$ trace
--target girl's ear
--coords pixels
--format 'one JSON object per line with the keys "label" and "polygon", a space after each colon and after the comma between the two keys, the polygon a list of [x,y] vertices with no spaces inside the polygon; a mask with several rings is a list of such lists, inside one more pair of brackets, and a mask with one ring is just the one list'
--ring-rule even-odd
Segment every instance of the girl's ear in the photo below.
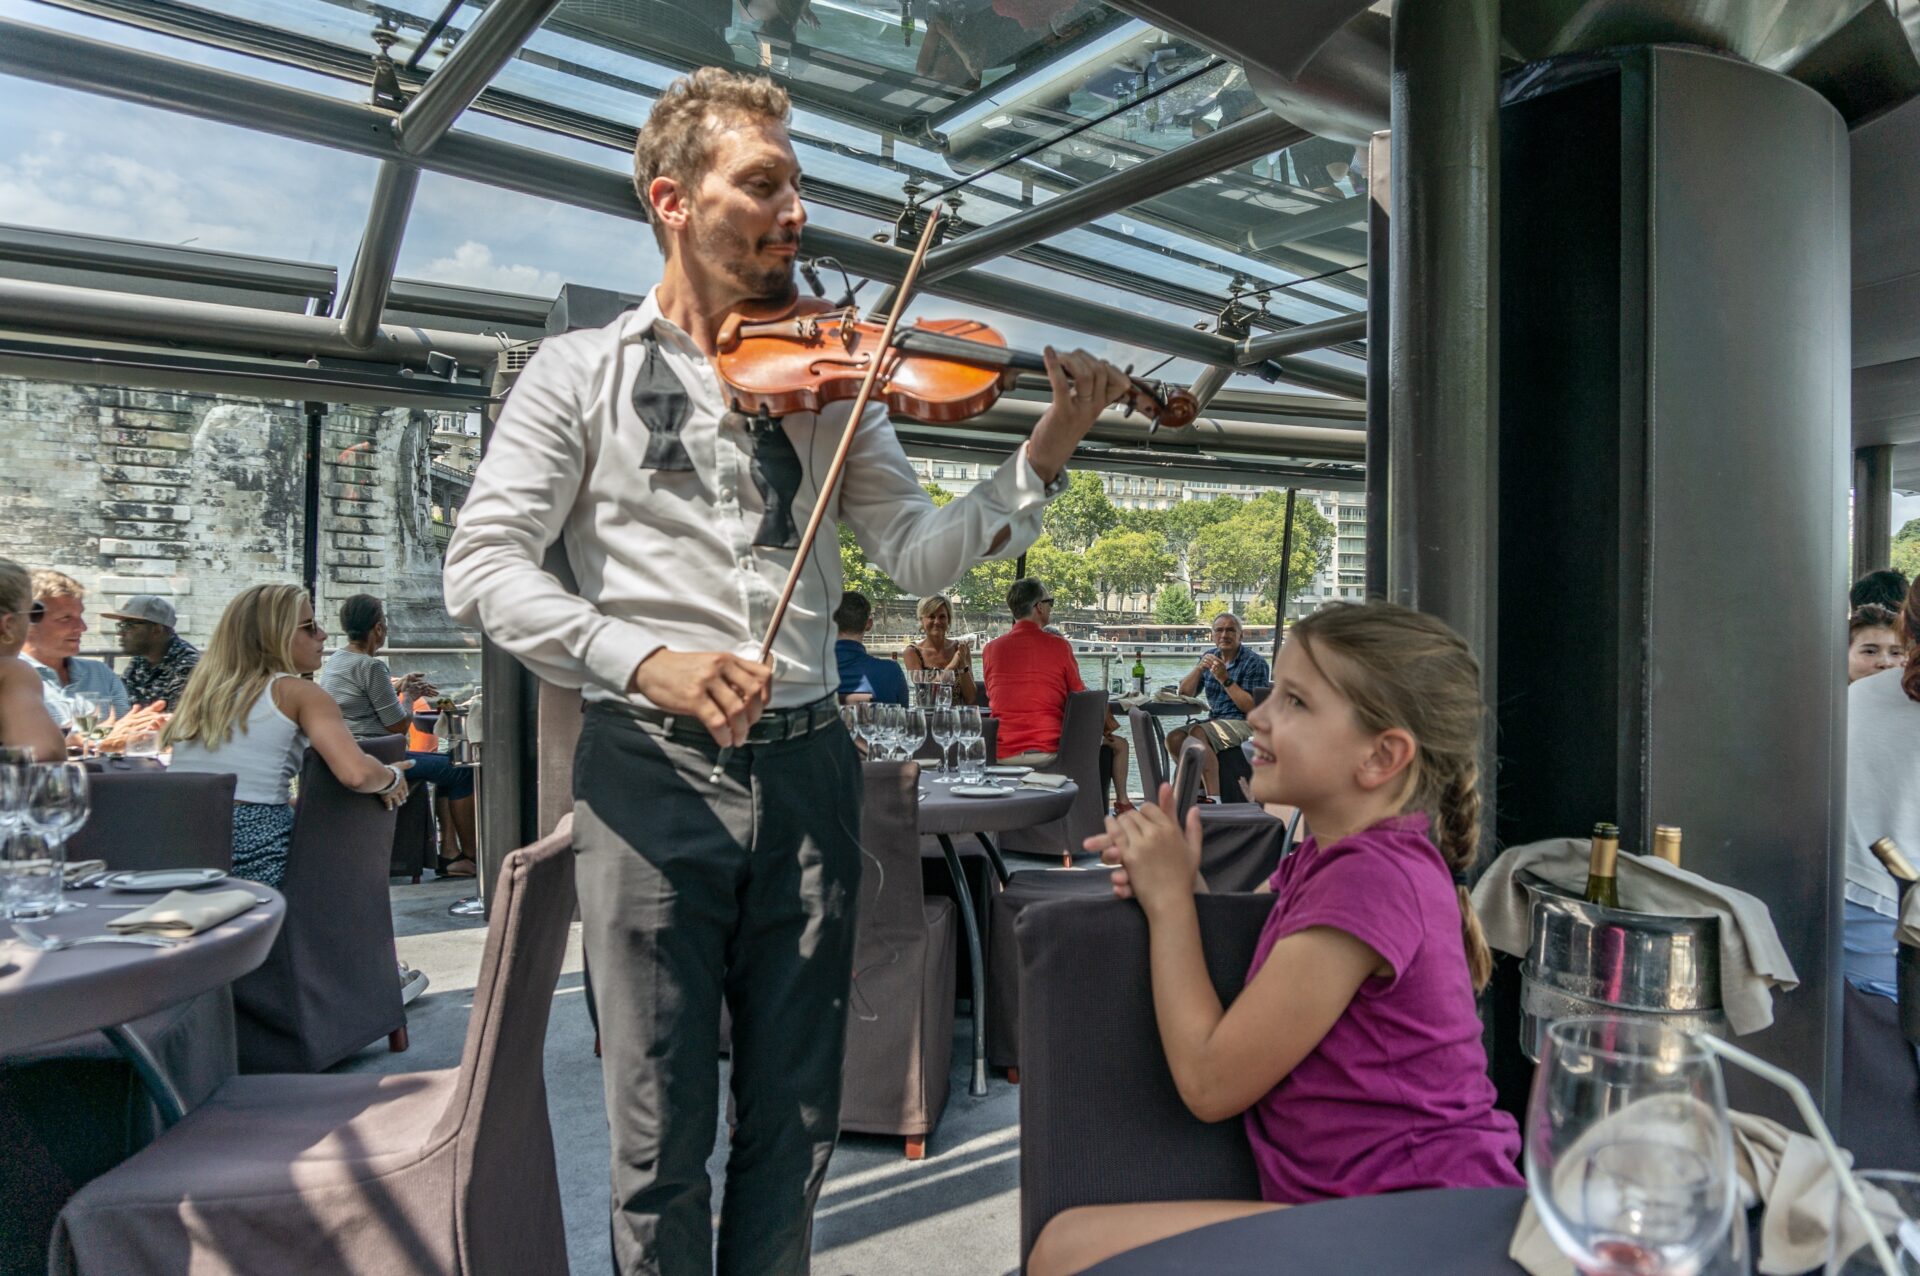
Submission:
{"label": "girl's ear", "polygon": [[1418,746],[1410,731],[1396,727],[1380,732],[1374,739],[1371,747],[1363,758],[1356,777],[1357,782],[1363,790],[1371,791],[1397,781],[1406,775],[1417,754]]}

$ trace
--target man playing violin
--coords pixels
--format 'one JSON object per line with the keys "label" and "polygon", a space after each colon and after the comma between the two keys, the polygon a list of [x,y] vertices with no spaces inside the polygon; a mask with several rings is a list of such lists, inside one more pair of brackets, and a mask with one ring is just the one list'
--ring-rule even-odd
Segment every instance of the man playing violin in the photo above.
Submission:
{"label": "man playing violin", "polygon": [[[836,1136],[859,874],[860,764],[837,715],[834,607],[843,589],[832,535],[804,569],[769,663],[756,655],[851,404],[760,423],[731,411],[711,362],[720,325],[739,310],[792,303],[795,259],[807,220],[785,93],[770,81],[707,67],[666,90],[637,139],[634,180],[666,259],[661,280],[641,306],[604,327],[549,339],[524,370],[504,408],[445,560],[447,604],[549,681],[583,688],[587,706],[574,766],[575,841],[585,948],[597,996],[612,1143],[612,1238],[617,1270],[673,1276],[714,1270],[708,1160],[718,1105],[718,1033],[723,1000],[731,1013],[734,1128],[716,1256],[720,1273],[761,1276],[808,1270],[812,1210]],[[1065,486],[1064,464],[1102,409],[1129,391],[1125,373],[1087,353],[1047,354],[1052,401],[1028,440],[986,483],[939,509],[918,485],[882,408],[866,412],[829,514],[851,528],[869,557],[911,594],[936,594],[982,558],[1012,558],[1038,537],[1044,504]],[[578,587],[565,586],[543,563],[561,541]]]}

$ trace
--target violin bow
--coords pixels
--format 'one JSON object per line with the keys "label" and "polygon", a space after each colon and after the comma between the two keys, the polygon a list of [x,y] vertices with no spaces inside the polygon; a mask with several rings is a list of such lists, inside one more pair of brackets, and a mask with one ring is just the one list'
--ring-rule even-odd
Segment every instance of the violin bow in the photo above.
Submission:
{"label": "violin bow", "polygon": [[[895,301],[886,320],[877,349],[863,379],[836,450],[819,489],[819,493],[763,639],[758,661],[768,663],[795,589],[808,560],[847,463],[855,433],[890,358],[896,327],[909,299],[946,207],[944,200],[934,206],[900,284]],[[723,746],[717,755],[708,782],[717,784],[733,752],[732,746]]]}

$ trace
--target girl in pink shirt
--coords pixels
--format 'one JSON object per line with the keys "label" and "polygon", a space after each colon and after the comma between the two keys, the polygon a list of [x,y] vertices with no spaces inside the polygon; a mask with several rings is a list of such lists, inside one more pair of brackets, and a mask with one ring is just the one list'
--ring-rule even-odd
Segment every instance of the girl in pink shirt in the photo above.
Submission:
{"label": "girl in pink shirt", "polygon": [[1241,995],[1223,1009],[1206,973],[1193,900],[1201,849],[1198,814],[1181,833],[1164,804],[1109,818],[1106,833],[1086,843],[1113,864],[1116,894],[1137,899],[1148,917],[1155,1014],[1174,1080],[1193,1114],[1208,1122],[1243,1116],[1260,1174],[1263,1201],[1162,1202],[1070,1209],[1047,1223],[1027,1264],[1028,1276],[1064,1276],[1131,1248],[1209,1223],[1313,1200],[1425,1188],[1520,1186],[1516,1122],[1494,1106],[1473,998],[1490,973],[1491,959],[1459,874],[1473,860],[1479,837],[1478,763],[1484,716],[1477,663],[1465,643],[1440,621],[1391,603],[1332,604],[1293,626],[1274,668],[1274,692],[1253,713],[1253,797],[1300,807],[1314,836],[1284,861],[1265,888],[1276,895]]}

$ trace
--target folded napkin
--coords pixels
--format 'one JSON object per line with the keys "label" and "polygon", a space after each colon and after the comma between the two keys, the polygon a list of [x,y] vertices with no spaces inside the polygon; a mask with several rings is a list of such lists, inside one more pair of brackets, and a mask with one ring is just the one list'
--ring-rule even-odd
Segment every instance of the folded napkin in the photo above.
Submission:
{"label": "folded napkin", "polygon": [[205,931],[254,907],[258,901],[252,892],[243,888],[203,893],[173,890],[150,906],[109,920],[106,926],[115,932],[149,934],[178,938],[185,938]]}
{"label": "folded napkin", "polygon": [[108,867],[104,859],[86,859],[66,862],[63,867],[63,882],[70,884],[89,874],[103,871]]}
{"label": "folded napkin", "polygon": [[1907,889],[1901,909],[1896,930],[1896,937],[1901,944],[1920,947],[1920,886]]}
{"label": "folded napkin", "polygon": [[[1863,1224],[1843,1200],[1838,1179],[1817,1141],[1771,1120],[1748,1113],[1731,1112],[1735,1168],[1742,1182],[1742,1208],[1763,1204],[1758,1273],[1762,1276],[1783,1276],[1821,1270],[1836,1254],[1841,1260],[1869,1242]],[[1509,1257],[1534,1276],[1575,1276],[1575,1269],[1545,1231],[1530,1199],[1524,1209],[1508,1250]],[[1635,1110],[1658,1100],[1641,1100],[1588,1132],[1582,1141],[1615,1135],[1619,1123],[1638,1120]],[[1859,1183],[1870,1210],[1878,1216],[1898,1216],[1898,1206],[1891,1196],[1869,1183]],[[1580,1158],[1568,1156],[1559,1163],[1570,1173],[1575,1171]],[[1850,1165],[1851,1157],[1843,1149],[1842,1156]]]}
{"label": "folded napkin", "polygon": [[1155,702],[1193,705],[1201,707],[1209,707],[1210,702],[1202,695],[1184,695],[1175,690],[1164,689],[1157,692],[1151,697]]}
{"label": "folded napkin", "polygon": [[[1766,905],[1756,897],[1654,858],[1621,852],[1617,864],[1618,888],[1623,909],[1675,916],[1718,918],[1721,1005],[1736,1036],[1767,1027],[1773,1021],[1772,988],[1790,990],[1798,986],[1798,976],[1780,941]],[[1523,870],[1578,896],[1584,891],[1588,867],[1588,844],[1584,839],[1564,838],[1512,847],[1497,859],[1474,888],[1472,898],[1490,947],[1521,957],[1527,952],[1530,928],[1530,900],[1517,875]]]}
{"label": "folded napkin", "polygon": [[1024,786],[1038,787],[1053,790],[1058,790],[1071,781],[1068,776],[1050,773],[1031,772],[1021,777],[1020,783]]}

